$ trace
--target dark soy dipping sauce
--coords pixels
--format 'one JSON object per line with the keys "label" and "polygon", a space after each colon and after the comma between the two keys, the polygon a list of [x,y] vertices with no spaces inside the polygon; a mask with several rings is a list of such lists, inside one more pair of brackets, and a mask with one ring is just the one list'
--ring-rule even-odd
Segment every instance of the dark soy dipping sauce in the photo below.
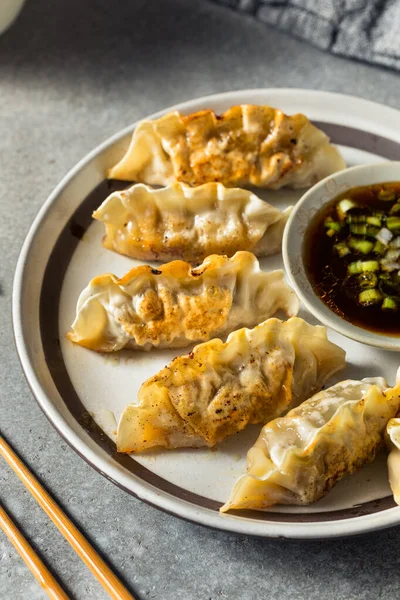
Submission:
{"label": "dark soy dipping sauce", "polygon": [[303,246],[303,257],[306,274],[316,293],[329,308],[342,318],[362,328],[389,335],[400,335],[400,309],[387,312],[381,309],[381,305],[363,306],[357,302],[357,295],[346,278],[348,265],[355,261],[377,260],[377,257],[372,254],[362,256],[353,252],[341,259],[333,248],[337,240],[327,235],[324,223],[327,216],[337,220],[337,206],[341,199],[348,198],[353,200],[360,206],[383,212],[387,214],[396,201],[379,200],[378,195],[381,190],[394,190],[396,199],[400,198],[400,181],[353,188],[341,194],[322,207],[310,222],[305,234]]}

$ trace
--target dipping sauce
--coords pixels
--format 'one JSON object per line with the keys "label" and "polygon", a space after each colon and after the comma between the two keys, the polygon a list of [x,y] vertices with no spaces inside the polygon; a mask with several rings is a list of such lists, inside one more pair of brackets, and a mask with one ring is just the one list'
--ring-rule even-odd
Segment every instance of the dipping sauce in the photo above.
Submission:
{"label": "dipping sauce", "polygon": [[313,218],[306,232],[303,247],[303,259],[307,276],[317,294],[328,307],[342,318],[362,328],[386,334],[400,335],[400,181],[353,188],[338,196],[323,207]]}

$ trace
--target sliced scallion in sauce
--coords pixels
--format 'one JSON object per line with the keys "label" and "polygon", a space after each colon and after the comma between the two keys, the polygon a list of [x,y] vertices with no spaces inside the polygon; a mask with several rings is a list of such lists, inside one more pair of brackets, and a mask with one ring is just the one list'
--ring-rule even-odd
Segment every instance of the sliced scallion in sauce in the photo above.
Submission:
{"label": "sliced scallion in sauce", "polygon": [[307,274],[314,288],[323,301],[340,316],[365,328],[400,334],[400,182],[385,183],[350,189],[323,207],[312,220],[306,234],[304,244],[304,262]]}

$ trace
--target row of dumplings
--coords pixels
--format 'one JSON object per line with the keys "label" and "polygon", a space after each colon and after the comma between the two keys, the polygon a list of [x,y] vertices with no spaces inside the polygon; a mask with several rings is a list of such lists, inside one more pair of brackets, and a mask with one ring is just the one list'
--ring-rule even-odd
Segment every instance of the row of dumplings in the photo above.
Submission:
{"label": "row of dumplings", "polygon": [[383,444],[385,429],[390,452],[388,461],[390,481],[397,502],[400,494],[400,419],[394,418],[400,410],[400,382],[391,389],[383,378],[364,379],[360,381],[347,380],[319,392],[328,378],[345,366],[345,352],[327,339],[325,327],[308,325],[303,319],[293,317],[286,321],[271,318],[252,329],[242,328],[231,333],[225,342],[218,338],[199,344],[188,354],[176,358],[166,367],[142,384],[138,394],[138,403],[128,405],[122,413],[117,430],[117,448],[119,452],[142,452],[154,447],[171,448],[213,446],[244,429],[248,424],[264,424],[258,439],[248,453],[246,474],[239,479],[222,511],[233,509],[265,509],[275,504],[306,504],[316,501],[328,492],[338,480],[372,461]]}
{"label": "row of dumplings", "polygon": [[[281,212],[249,191],[234,186],[254,186],[276,189],[283,186],[304,187],[345,166],[342,157],[326,136],[303,115],[286,116],[281,111],[265,106],[246,105],[232,108],[219,117],[209,110],[184,117],[175,112],[154,121],[143,121],[136,129],[126,155],[109,173],[110,178],[141,182],[109,196],[92,216],[106,225],[105,247],[137,259],[160,261],[178,259],[155,268],[145,265],[133,268],[122,279],[108,273],[94,278],[79,297],[76,317],[68,336],[71,341],[97,352],[111,352],[126,349],[179,348],[198,342],[190,354],[180,356],[141,386],[137,403],[125,407],[116,432],[118,452],[141,452],[151,448],[212,447],[251,424],[263,424],[260,436],[248,453],[247,473],[239,479],[222,511],[241,508],[264,509],[274,504],[306,504],[320,499],[340,478],[374,459],[386,436],[390,448],[389,474],[396,501],[399,494],[400,428],[400,383],[391,389],[382,378],[342,382],[321,392],[326,380],[345,366],[345,352],[327,339],[326,330],[296,317],[300,302],[285,282],[283,271],[262,272],[256,257],[280,251],[283,230],[291,209]],[[290,318],[285,322],[272,317],[281,310]],[[157,190],[146,184],[167,186]]]}
{"label": "row of dumplings", "polygon": [[[142,121],[135,130],[129,147],[122,160],[109,171],[109,177],[125,181],[142,182],[110,195],[92,216],[106,225],[105,247],[137,259],[162,261],[180,259],[197,264],[213,253],[231,256],[241,250],[251,251],[258,256],[265,256],[280,251],[283,230],[291,209],[283,213],[250,192],[237,186],[253,186],[270,189],[278,189],[284,186],[295,188],[307,187],[328,175],[343,168],[345,164],[337,148],[331,145],[326,134],[317,128],[302,114],[287,116],[282,111],[266,106],[242,105],[230,109],[219,117],[210,109],[186,116],[173,112],[153,121]],[[162,189],[155,189],[145,184],[167,186]]]}

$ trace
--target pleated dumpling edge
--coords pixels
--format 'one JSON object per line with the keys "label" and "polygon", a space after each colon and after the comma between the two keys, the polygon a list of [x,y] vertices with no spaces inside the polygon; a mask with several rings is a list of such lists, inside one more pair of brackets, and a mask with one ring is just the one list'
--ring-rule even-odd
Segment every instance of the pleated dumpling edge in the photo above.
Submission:
{"label": "pleated dumpling edge", "polygon": [[263,188],[278,189],[284,186],[295,188],[306,188],[329,175],[344,168],[345,164],[337,148],[331,145],[327,135],[312,124],[304,114],[288,116],[278,109],[267,106],[245,104],[232,107],[218,117],[212,110],[205,110],[185,116],[175,111],[154,120],[143,120],[135,129],[128,149],[123,157],[108,173],[108,177],[118,179],[161,185],[167,185],[178,180],[195,186],[212,181],[222,183],[227,186],[245,187],[250,185]]}
{"label": "pleated dumpling edge", "polygon": [[196,269],[184,261],[172,261],[155,269],[146,265],[133,268],[121,279],[109,273],[95,277],[80,295],[77,305],[76,317],[67,336],[73,342],[90,349],[102,352],[112,352],[124,349],[178,348],[220,336],[224,337],[239,327],[251,327],[282,310],[289,316],[296,315],[299,309],[299,301],[296,295],[286,283],[282,270],[267,272],[261,270],[257,259],[252,253],[240,251],[231,258],[218,255],[209,256]]}
{"label": "pleated dumpling edge", "polygon": [[265,256],[277,253],[281,250],[283,231],[292,207],[282,211],[262,200],[252,192],[239,188],[227,188],[220,183],[211,182],[195,187],[176,182],[166,187],[155,189],[140,183],[123,190],[112,193],[93,214],[94,218],[104,223],[107,232],[102,244],[107,248],[136,259],[161,261],[179,259],[198,264],[208,256],[214,254],[232,256],[239,250],[251,251],[258,256]]}
{"label": "pleated dumpling edge", "polygon": [[316,501],[326,494],[343,475],[350,474],[373,459],[382,445],[386,423],[398,412],[400,405],[400,384],[388,389],[384,378],[358,380],[345,380],[319,393],[285,415],[268,423],[263,428],[257,441],[249,451],[247,473],[238,479],[226,504],[221,508],[221,512],[239,509],[265,510],[275,504],[308,504]]}
{"label": "pleated dumpling edge", "polygon": [[299,402],[321,388],[327,379],[345,365],[345,352],[327,339],[325,327],[313,326],[299,318],[293,317],[287,321],[271,318],[252,329],[240,329],[230,334],[225,343],[218,338],[198,345],[188,354],[177,358],[141,386],[138,396],[138,404],[130,404],[124,409],[118,426],[117,447],[120,452],[140,452],[156,446],[170,448],[201,445],[214,446],[225,438],[242,430],[249,424],[263,423],[283,413],[293,401]]}

